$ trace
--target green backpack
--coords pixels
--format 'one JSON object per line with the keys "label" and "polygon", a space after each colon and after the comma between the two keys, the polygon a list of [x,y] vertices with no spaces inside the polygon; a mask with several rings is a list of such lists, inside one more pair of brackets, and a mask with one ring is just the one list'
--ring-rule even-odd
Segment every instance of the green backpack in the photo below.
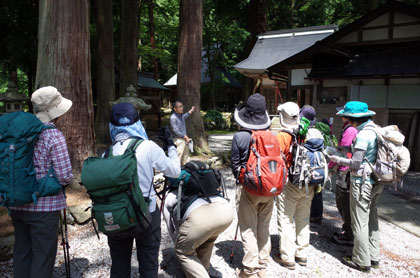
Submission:
{"label": "green backpack", "polygon": [[331,131],[330,127],[326,124],[322,122],[316,122],[315,127],[317,129],[321,132],[324,138],[324,147],[330,146],[331,147],[337,147],[338,143],[337,139],[336,138],[331,132]]}
{"label": "green backpack", "polygon": [[50,169],[47,175],[38,181],[35,174],[33,158],[34,154],[34,148],[41,132],[45,129],[52,129],[55,127],[45,126],[34,114],[23,112],[15,112],[13,113],[8,113],[0,117],[0,201],[0,205],[8,207],[18,206],[34,202],[36,206],[38,197],[54,195],[58,194],[62,189],[61,185],[58,181],[52,167]]}
{"label": "green backpack", "polygon": [[138,183],[137,164],[135,149],[144,141],[136,138],[131,141],[123,155],[115,156],[112,155],[112,145],[103,158],[99,157],[91,157],[85,160],[82,167],[81,181],[86,188],[92,200],[92,213],[98,225],[98,229],[105,234],[111,234],[124,231],[137,225],[139,229],[144,230],[150,226],[151,218],[148,208],[148,203],[146,202]]}

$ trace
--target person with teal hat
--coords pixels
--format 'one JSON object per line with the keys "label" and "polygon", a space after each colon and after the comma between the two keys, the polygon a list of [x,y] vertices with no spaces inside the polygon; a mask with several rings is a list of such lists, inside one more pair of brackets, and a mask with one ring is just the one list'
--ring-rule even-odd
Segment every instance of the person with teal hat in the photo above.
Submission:
{"label": "person with teal hat", "polygon": [[340,165],[347,166],[351,168],[350,177],[350,204],[351,226],[354,237],[354,245],[351,257],[345,256],[342,260],[344,264],[363,272],[370,272],[370,268],[379,268],[379,259],[380,255],[379,244],[379,230],[377,208],[379,197],[383,189],[383,184],[377,184],[370,176],[370,170],[366,161],[375,163],[377,154],[377,140],[375,131],[378,127],[371,119],[376,113],[368,109],[368,104],[358,101],[350,101],[336,114],[340,116],[348,117],[350,124],[359,131],[353,144],[352,158],[346,158],[335,156],[329,156],[330,161],[335,162]]}

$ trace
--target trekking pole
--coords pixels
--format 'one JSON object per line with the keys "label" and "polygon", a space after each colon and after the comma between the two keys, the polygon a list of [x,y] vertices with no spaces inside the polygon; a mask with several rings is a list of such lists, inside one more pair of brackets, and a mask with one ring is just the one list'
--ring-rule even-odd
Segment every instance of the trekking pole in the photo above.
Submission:
{"label": "trekking pole", "polygon": [[[66,212],[66,208],[63,208],[64,228],[64,233],[62,232],[62,237],[64,235],[62,244],[63,244],[65,264],[66,272],[66,276],[67,278],[71,278],[70,267],[70,261],[69,248],[70,248],[68,240],[67,218]],[[63,187],[63,194],[66,200],[66,198],[65,187]]]}
{"label": "trekking pole", "polygon": [[61,232],[62,240],[61,244],[63,247],[64,259],[65,263],[66,277],[69,278],[71,277],[70,270],[70,262],[69,249],[70,247],[68,243],[68,236],[67,223],[66,210],[64,207],[63,212],[63,217],[60,222],[61,222]]}
{"label": "trekking pole", "polygon": [[229,263],[232,264],[234,253],[234,249],[236,244],[238,232],[239,230],[239,224],[238,222],[236,229],[235,235],[234,237],[234,241],[232,245],[232,249],[230,254]]}

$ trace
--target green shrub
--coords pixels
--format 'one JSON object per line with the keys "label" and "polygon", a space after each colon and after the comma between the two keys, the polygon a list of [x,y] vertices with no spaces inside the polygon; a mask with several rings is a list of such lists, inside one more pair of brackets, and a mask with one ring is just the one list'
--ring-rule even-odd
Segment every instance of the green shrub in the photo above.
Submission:
{"label": "green shrub", "polygon": [[222,113],[216,110],[208,110],[206,114],[204,115],[203,120],[204,126],[206,130],[228,129],[228,126],[223,116]]}

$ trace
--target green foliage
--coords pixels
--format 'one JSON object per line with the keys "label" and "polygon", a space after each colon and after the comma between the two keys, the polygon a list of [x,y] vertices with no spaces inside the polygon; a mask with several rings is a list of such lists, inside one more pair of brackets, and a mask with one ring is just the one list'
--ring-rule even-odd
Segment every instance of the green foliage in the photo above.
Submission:
{"label": "green foliage", "polygon": [[148,3],[147,1],[142,1],[140,16],[140,38],[141,44],[139,47],[139,55],[141,56],[142,66],[142,71],[153,72],[153,58],[157,58],[159,62],[159,68],[160,76],[158,81],[163,82],[167,81],[171,76],[177,72],[178,35],[179,15],[179,0],[154,0],[154,7],[155,39],[156,48],[152,49],[150,42],[149,24]]}
{"label": "green foliage", "polygon": [[37,45],[38,8],[38,1],[31,0],[29,1],[2,1],[0,8],[0,30],[2,30],[2,35],[0,38],[0,70],[2,78],[9,78],[10,72],[15,71],[19,68],[26,73],[30,70],[34,72],[36,67]]}
{"label": "green foliage", "polygon": [[226,122],[224,118],[223,117],[222,113],[216,110],[208,110],[203,119],[204,126],[206,130],[214,130],[227,129],[228,127]]}

